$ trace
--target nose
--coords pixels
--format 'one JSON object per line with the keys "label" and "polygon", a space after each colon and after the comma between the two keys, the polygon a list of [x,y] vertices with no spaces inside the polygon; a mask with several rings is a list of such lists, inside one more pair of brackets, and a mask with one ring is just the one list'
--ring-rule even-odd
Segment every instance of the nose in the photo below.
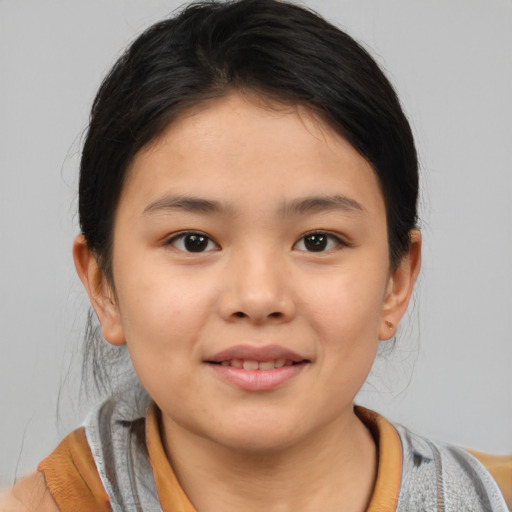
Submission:
{"label": "nose", "polygon": [[246,255],[241,255],[234,261],[230,261],[222,278],[221,293],[219,299],[219,313],[226,321],[235,322],[246,321],[256,325],[268,323],[282,323],[289,322],[296,314],[296,302],[294,296],[290,270],[286,268],[286,264],[275,254],[261,255]]}

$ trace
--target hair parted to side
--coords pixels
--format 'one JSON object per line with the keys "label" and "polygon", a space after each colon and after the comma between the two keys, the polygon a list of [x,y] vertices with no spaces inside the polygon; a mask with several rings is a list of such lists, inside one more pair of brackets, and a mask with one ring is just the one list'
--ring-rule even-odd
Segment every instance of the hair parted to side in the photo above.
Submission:
{"label": "hair parted to side", "polygon": [[378,177],[386,206],[390,267],[395,269],[410,245],[409,233],[417,224],[418,170],[417,156],[411,130],[392,86],[371,56],[349,36],[310,10],[293,4],[276,0],[237,0],[224,2],[212,1],[192,3],[176,16],[155,24],[137,38],[116,63],[103,82],[94,101],[81,159],[79,190],[79,214],[81,231],[107,278],[113,287],[112,260],[112,236],[115,213],[127,171],[135,154],[156,138],[178,117],[193,106],[236,90],[287,105],[302,105],[308,107],[346,139],[369,161]]}

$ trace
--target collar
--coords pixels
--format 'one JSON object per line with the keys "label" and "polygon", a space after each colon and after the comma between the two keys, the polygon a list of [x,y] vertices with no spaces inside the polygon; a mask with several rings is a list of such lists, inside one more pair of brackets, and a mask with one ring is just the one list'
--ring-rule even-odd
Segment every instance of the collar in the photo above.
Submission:
{"label": "collar", "polygon": [[[386,419],[373,411],[357,406],[354,412],[370,431],[373,436],[377,446],[378,456],[378,464],[377,479],[367,512],[395,512],[400,488],[402,464],[402,451],[400,439],[396,430]],[[153,401],[149,408],[146,420],[146,441],[151,465],[153,470],[158,496],[164,512],[196,512],[180,485],[168,460],[163,447],[159,426],[160,411]]]}

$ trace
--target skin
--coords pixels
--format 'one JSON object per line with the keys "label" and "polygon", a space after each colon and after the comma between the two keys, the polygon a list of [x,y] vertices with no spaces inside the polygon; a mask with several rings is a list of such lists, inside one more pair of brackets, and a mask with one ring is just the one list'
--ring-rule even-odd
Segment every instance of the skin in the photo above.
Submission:
{"label": "skin", "polygon": [[[397,269],[390,269],[384,200],[373,168],[352,146],[306,108],[271,105],[253,97],[234,93],[211,101],[173,123],[160,138],[136,154],[123,188],[114,224],[113,284],[105,278],[81,235],[74,244],[75,264],[100,320],[105,338],[114,345],[126,343],[139,379],[162,411],[161,429],[166,452],[185,491],[199,512],[208,512],[223,502],[223,510],[309,511],[314,510],[365,510],[376,478],[376,449],[371,435],[353,412],[353,401],[373,363],[379,341],[391,338],[408,304],[420,264],[420,234],[413,230],[411,249]],[[308,361],[298,375],[269,391],[247,391],[221,380],[206,361],[218,352],[240,344],[256,347],[273,344],[295,351]],[[204,252],[186,252],[182,231],[200,233],[209,237]],[[203,211],[175,203],[177,195],[219,203],[220,211]],[[328,245],[320,252],[310,251],[305,236],[318,230],[327,235]],[[305,199],[344,197],[341,208]]]}
{"label": "skin", "polygon": [[16,483],[11,489],[0,492],[0,512],[59,512],[58,506],[51,495],[46,485],[43,473],[34,472],[26,476]]}

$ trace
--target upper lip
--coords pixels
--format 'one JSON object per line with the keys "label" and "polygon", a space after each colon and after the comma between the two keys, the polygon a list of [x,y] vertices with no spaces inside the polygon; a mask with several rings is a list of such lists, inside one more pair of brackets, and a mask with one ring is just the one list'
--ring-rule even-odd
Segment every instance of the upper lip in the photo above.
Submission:
{"label": "upper lip", "polygon": [[258,347],[247,345],[237,345],[221,351],[211,357],[207,358],[207,362],[219,362],[233,360],[233,359],[248,360],[260,362],[275,360],[280,359],[290,360],[293,362],[300,362],[306,360],[306,358],[290,350],[278,345],[267,345]]}

